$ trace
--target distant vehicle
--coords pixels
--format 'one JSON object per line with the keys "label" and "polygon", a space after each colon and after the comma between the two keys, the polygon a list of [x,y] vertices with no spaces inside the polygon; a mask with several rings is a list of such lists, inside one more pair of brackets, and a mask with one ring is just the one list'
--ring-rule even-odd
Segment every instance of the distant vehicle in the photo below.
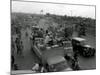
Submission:
{"label": "distant vehicle", "polygon": [[39,26],[32,26],[32,30],[34,31],[35,30],[39,30]]}
{"label": "distant vehicle", "polygon": [[92,56],[96,55],[95,54],[95,49],[91,47],[91,46],[86,44],[86,39],[81,38],[77,37],[76,37],[72,38],[73,51],[76,52],[74,53],[78,52],[82,55],[87,57]]}
{"label": "distant vehicle", "polygon": [[56,57],[51,57],[47,59],[47,63],[49,66],[49,71],[53,72],[64,71],[72,71],[72,69],[69,65],[65,58],[62,56],[54,56]]}
{"label": "distant vehicle", "polygon": [[41,30],[39,29],[42,29],[38,26],[32,26],[32,32],[33,32],[35,37],[39,38],[43,38],[43,34]]}

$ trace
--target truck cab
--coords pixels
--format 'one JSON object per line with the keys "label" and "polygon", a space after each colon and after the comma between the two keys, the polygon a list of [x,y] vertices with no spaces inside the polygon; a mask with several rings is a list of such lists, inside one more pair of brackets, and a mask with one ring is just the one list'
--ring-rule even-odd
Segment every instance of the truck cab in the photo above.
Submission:
{"label": "truck cab", "polygon": [[86,39],[77,37],[76,37],[72,38],[73,51],[76,52],[77,52],[81,55],[88,57],[90,56],[94,56],[95,54],[95,49],[91,47],[91,46],[86,44]]}

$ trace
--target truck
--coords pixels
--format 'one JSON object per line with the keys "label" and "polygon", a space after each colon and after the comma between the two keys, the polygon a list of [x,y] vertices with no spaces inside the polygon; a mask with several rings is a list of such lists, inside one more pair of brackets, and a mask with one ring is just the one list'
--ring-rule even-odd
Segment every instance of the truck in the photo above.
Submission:
{"label": "truck", "polygon": [[78,53],[83,56],[88,57],[96,55],[95,54],[95,48],[91,47],[90,45],[86,44],[86,39],[78,37],[75,37],[73,38],[72,39],[73,51],[76,53]]}
{"label": "truck", "polygon": [[[44,49],[43,51],[42,49],[40,48],[45,46],[41,45],[39,45],[39,46],[35,44],[34,43],[32,51],[35,53],[42,62],[42,63],[44,66],[47,65],[46,67],[48,67],[47,73],[48,72],[52,72],[65,71],[71,71],[72,69],[68,64],[66,59],[65,59],[63,54],[65,54],[62,52],[66,52],[65,51],[63,48],[64,47],[60,48],[59,47],[57,48],[56,49],[56,50],[59,48],[59,49],[63,49],[64,50],[61,50],[62,53],[58,52],[57,54],[57,51],[54,52],[54,53],[52,53],[54,49],[55,50],[55,48],[49,48],[51,49],[47,48],[49,49],[45,48]],[[67,49],[66,48],[66,50],[67,50]]]}

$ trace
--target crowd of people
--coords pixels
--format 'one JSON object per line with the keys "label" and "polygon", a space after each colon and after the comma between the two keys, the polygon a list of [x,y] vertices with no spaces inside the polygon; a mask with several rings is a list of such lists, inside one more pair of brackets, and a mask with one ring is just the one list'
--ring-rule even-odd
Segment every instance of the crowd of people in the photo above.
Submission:
{"label": "crowd of people", "polygon": [[18,66],[15,62],[15,58],[17,54],[18,55],[23,56],[23,43],[21,39],[21,32],[19,32],[18,34],[17,32],[15,39],[12,35],[11,40],[11,65],[12,69],[17,70],[18,70]]}
{"label": "crowd of people", "polygon": [[[32,34],[31,34],[32,36],[31,36],[31,39],[33,41],[33,43],[35,43],[35,40],[37,40],[35,38],[37,38],[38,35],[38,38],[43,38],[42,42],[44,45],[46,45],[46,46],[52,46],[52,45],[58,44],[59,46],[62,46],[63,45],[63,41],[65,38],[66,40],[71,40],[70,39],[62,36],[59,37],[59,32],[53,32],[49,30],[45,30],[45,31],[43,29],[39,29],[39,31],[37,32],[36,31],[33,31]],[[39,33],[38,33],[39,32]],[[40,43],[40,42],[39,43]]]}
{"label": "crowd of people", "polygon": [[[48,46],[52,47],[53,45],[58,44],[58,46],[63,46],[63,41],[66,40],[70,40],[68,37],[67,39],[64,37],[59,37],[58,38],[57,33],[47,30],[44,31],[43,29],[39,29],[38,31],[32,31],[30,41],[32,41],[33,45],[39,43],[41,43],[42,42],[42,43],[45,47]],[[12,51],[11,62],[12,60],[11,65],[12,67],[17,70],[18,69],[18,65],[15,63],[15,59],[14,52],[15,54],[14,50],[16,50],[16,54],[19,55],[23,55],[23,43],[21,39],[21,33],[18,33],[16,38],[14,42],[12,39]],[[42,72],[46,72],[47,68],[48,70],[47,66],[43,67],[45,66],[38,63],[36,63],[32,69],[33,70],[39,72],[37,71]],[[74,59],[70,57],[70,59],[69,59],[67,55],[65,55],[66,60],[70,60],[71,61],[72,64],[70,65],[75,68],[72,69],[76,69],[76,66],[78,70],[79,69],[78,65],[79,64],[75,62],[78,62],[77,57],[77,55],[74,56]],[[42,38],[42,41],[40,39],[37,43],[36,38]],[[26,32],[25,36],[26,34],[26,37],[28,37],[28,33]]]}
{"label": "crowd of people", "polygon": [[[70,38],[62,37],[57,37],[57,35],[54,35],[54,33],[48,30],[47,30],[43,33],[45,34],[41,33],[42,35],[43,40],[41,41],[44,43],[41,43],[45,45],[45,48],[47,46],[52,47],[52,46],[57,44],[59,46],[57,47],[62,46],[64,45],[63,42],[63,41],[67,40],[65,41],[71,41],[71,39]],[[72,57],[68,56],[67,54],[65,55],[64,56],[67,61],[70,61],[70,65],[73,70],[80,70],[78,59],[78,57],[77,53],[74,53]],[[32,34],[32,38],[31,39],[33,40],[33,44],[35,44],[36,40],[35,42],[36,37],[34,31]],[[37,67],[39,71],[40,65],[39,67],[39,63],[36,63],[34,67],[31,69],[34,70],[36,69],[37,72]],[[48,68],[45,68],[49,66],[44,67],[44,65],[42,65],[42,69],[40,69],[46,71],[47,69],[49,73],[49,71]],[[44,71],[40,71],[38,72],[42,72]],[[43,32],[42,30],[41,32]],[[40,42],[39,41],[39,43],[40,43]]]}

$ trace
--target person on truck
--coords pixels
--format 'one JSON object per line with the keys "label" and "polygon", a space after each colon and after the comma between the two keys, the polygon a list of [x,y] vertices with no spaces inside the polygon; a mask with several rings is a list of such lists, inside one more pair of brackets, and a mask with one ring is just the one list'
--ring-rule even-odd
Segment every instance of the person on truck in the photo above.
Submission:
{"label": "person on truck", "polygon": [[31,39],[34,46],[35,40],[35,36],[34,32],[32,32],[31,37]]}
{"label": "person on truck", "polygon": [[17,54],[18,54],[22,55],[23,49],[23,45],[22,41],[18,36],[15,41],[17,50]]}
{"label": "person on truck", "polygon": [[49,43],[50,39],[50,37],[48,33],[45,37],[44,43],[47,44]]}

